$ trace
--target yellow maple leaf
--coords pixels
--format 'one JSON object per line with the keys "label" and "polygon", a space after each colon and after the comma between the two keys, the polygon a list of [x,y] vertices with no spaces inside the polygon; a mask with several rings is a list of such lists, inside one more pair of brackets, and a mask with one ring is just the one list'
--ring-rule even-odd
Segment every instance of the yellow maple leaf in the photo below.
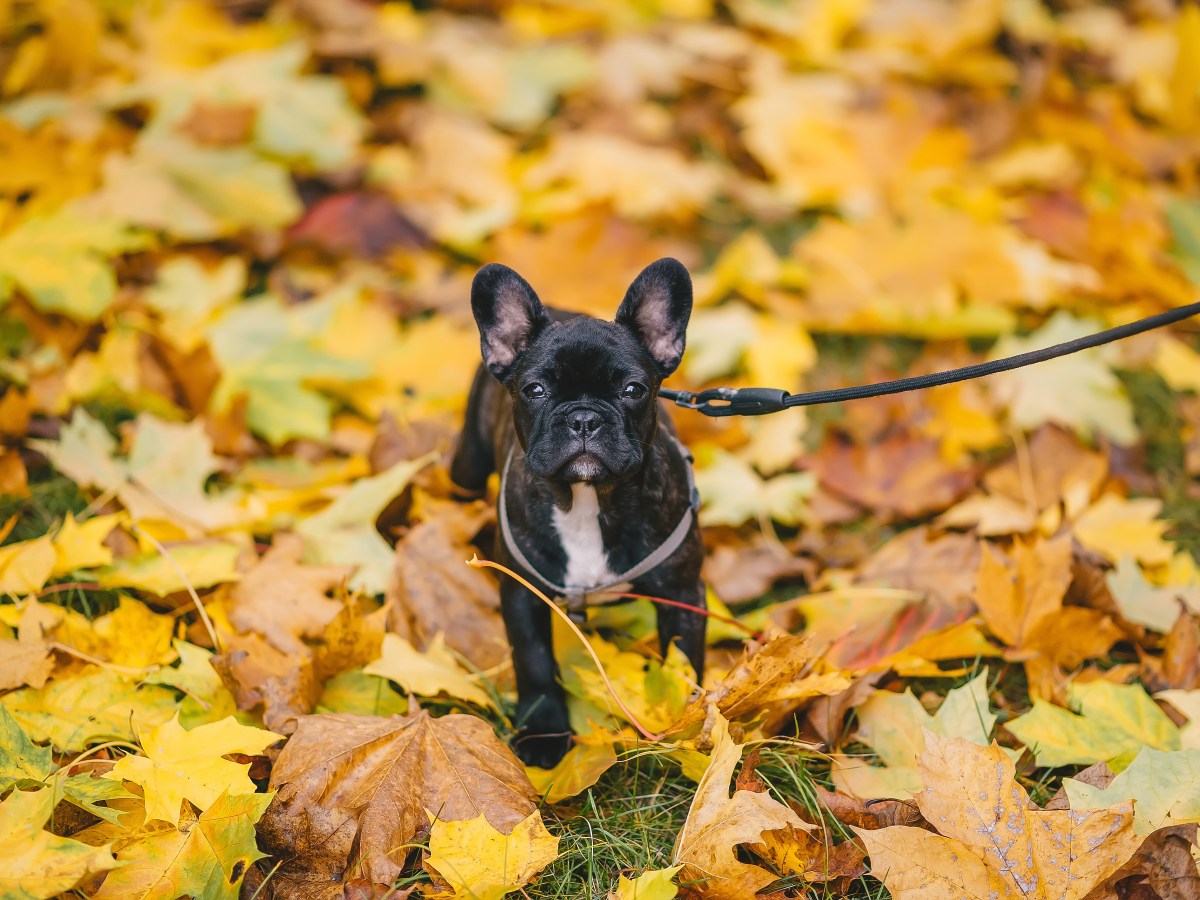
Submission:
{"label": "yellow maple leaf", "polygon": [[672,900],[677,896],[678,888],[673,879],[682,866],[672,866],[664,869],[646,871],[631,880],[623,875],[619,877],[617,889],[608,895],[608,900]]}
{"label": "yellow maple leaf", "polygon": [[125,519],[124,514],[118,513],[93,517],[79,524],[72,513],[68,513],[61,527],[52,542],[55,554],[55,561],[51,575],[63,575],[75,570],[104,565],[112,562],[112,551],[102,543],[111,531]]}
{"label": "yellow maple leaf", "polygon": [[967,740],[943,737],[925,730],[925,749],[917,761],[925,788],[914,796],[923,814],[942,834],[908,826],[893,826],[876,830],[854,829],[866,845],[871,861],[871,872],[891,890],[894,900],[913,900],[930,897],[1038,897],[1078,900],[1123,865],[1142,841],[1132,829],[1132,804],[1128,802],[1102,810],[1042,810],[1031,806],[1027,793],[1015,780],[1014,764],[1000,746],[979,747]]}
{"label": "yellow maple leaf", "polygon": [[1170,562],[1175,547],[1162,536],[1170,526],[1169,522],[1157,518],[1162,509],[1162,501],[1154,498],[1126,499],[1110,493],[1102,496],[1076,519],[1073,526],[1076,539],[1083,545],[1115,563],[1123,556],[1129,556],[1146,565],[1161,565]]}
{"label": "yellow maple leaf", "polygon": [[55,564],[56,554],[49,536],[44,536],[36,539],[14,543],[0,548],[0,592],[17,595],[24,595],[40,590],[50,576]]}
{"label": "yellow maple leaf", "polygon": [[385,634],[380,658],[363,669],[365,673],[393,680],[406,690],[422,696],[434,696],[445,694],[485,707],[495,709],[495,700],[480,685],[478,678],[461,665],[445,644],[443,636],[439,631],[425,651],[419,651],[405,639],[394,633]]}
{"label": "yellow maple leaf", "polygon": [[483,815],[473,819],[453,822],[436,820],[431,828],[427,865],[436,871],[450,887],[450,892],[437,895],[446,898],[470,898],[474,900],[496,900],[527,885],[538,873],[557,858],[559,839],[547,833],[539,812],[535,810],[506,835],[496,830]]}
{"label": "yellow maple leaf", "polygon": [[187,799],[203,811],[212,805],[223,792],[234,795],[255,793],[256,787],[248,776],[249,764],[238,764],[222,758],[226,754],[237,753],[257,755],[284,735],[239,723],[231,717],[187,731],[180,725],[177,716],[143,735],[141,740],[146,756],[125,756],[104,776],[116,780],[127,780],[141,785],[145,793],[147,818],[178,822],[181,801]]}

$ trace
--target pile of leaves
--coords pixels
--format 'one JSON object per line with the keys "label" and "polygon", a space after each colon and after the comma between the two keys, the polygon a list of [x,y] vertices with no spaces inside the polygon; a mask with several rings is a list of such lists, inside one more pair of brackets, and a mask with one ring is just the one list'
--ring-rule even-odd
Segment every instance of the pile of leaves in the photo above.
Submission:
{"label": "pile of leaves", "polygon": [[0,3],[0,897],[440,897],[791,898],[852,897],[1200,898],[1195,831],[1200,815],[1200,367],[1192,324],[979,382],[749,421],[674,415],[697,459],[710,591],[709,665],[702,685],[677,651],[660,658],[650,600],[591,610],[587,636],[623,704],[617,703],[574,634],[555,637],[578,742],[556,770],[525,770],[506,745],[519,726],[494,577],[463,562],[491,552],[492,506],[453,502],[445,468],[479,350],[466,296],[476,266],[496,259],[517,268],[550,304],[609,317],[638,268],[664,254],[682,258],[696,275],[696,306],[677,386],[752,385],[811,390],[938,370],[1039,347],[1196,300],[1200,273],[1200,7],[1157,0],[1105,5],[1058,0],[461,0],[441,4],[352,0],[30,0]]}

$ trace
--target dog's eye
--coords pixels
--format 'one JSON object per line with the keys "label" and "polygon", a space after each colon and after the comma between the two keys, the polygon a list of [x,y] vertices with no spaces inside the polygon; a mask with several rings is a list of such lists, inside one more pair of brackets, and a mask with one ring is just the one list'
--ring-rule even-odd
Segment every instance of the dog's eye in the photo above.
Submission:
{"label": "dog's eye", "polygon": [[528,398],[533,399],[537,399],[543,397],[545,394],[545,388],[540,383],[531,383],[522,389],[523,394]]}
{"label": "dog's eye", "polygon": [[635,400],[639,400],[645,396],[647,392],[647,388],[643,385],[637,382],[630,382],[624,388],[622,392],[622,396],[627,399]]}

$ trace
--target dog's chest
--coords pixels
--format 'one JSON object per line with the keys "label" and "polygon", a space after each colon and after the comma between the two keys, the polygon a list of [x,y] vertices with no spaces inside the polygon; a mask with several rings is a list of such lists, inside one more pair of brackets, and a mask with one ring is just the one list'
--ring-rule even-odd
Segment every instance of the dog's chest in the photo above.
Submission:
{"label": "dog's chest", "polygon": [[572,503],[569,510],[564,511],[556,507],[553,511],[553,520],[566,560],[562,583],[569,587],[587,588],[611,582],[615,577],[609,566],[601,532],[599,503],[595,488],[585,484],[577,483],[572,485]]}

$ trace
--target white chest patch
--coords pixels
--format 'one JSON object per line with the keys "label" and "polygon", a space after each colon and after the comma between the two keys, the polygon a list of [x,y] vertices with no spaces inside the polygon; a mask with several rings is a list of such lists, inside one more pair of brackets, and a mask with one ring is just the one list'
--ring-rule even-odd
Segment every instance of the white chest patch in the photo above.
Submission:
{"label": "white chest patch", "polygon": [[553,512],[553,519],[566,559],[566,569],[562,583],[568,587],[586,588],[612,581],[616,574],[610,570],[604,549],[599,520],[599,504],[595,488],[582,482],[571,485],[572,493],[571,509],[565,512],[556,507]]}

